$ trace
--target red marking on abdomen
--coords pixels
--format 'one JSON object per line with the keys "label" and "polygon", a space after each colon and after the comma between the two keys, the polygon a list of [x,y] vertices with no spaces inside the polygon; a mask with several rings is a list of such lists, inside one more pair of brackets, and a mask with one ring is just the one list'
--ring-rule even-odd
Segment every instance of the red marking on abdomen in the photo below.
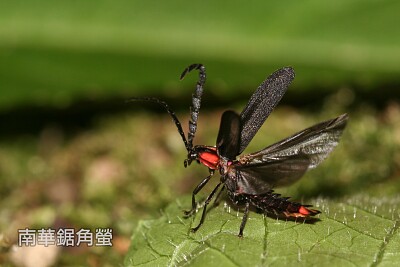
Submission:
{"label": "red marking on abdomen", "polygon": [[299,209],[299,213],[304,216],[306,217],[311,216],[312,216],[316,215],[320,213],[320,211],[312,209],[307,208],[303,206],[302,205]]}
{"label": "red marking on abdomen", "polygon": [[310,214],[310,211],[306,208],[303,206],[302,205],[299,209],[299,213],[300,213],[307,216],[308,215]]}
{"label": "red marking on abdomen", "polygon": [[314,216],[320,213],[320,211],[312,209],[310,209],[304,206],[300,206],[297,212],[289,211],[284,211],[283,213],[288,217],[303,217],[303,218],[307,217]]}

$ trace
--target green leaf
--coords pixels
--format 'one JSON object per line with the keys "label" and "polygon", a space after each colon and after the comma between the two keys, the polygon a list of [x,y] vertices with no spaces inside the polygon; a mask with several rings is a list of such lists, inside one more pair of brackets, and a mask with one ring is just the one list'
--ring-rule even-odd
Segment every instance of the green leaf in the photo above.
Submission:
{"label": "green leaf", "polygon": [[399,207],[400,197],[394,198],[372,198],[357,196],[342,202],[338,202],[321,199],[316,200],[314,204],[323,212],[315,223],[305,223],[301,220],[295,221],[278,220],[274,218],[251,212],[242,238],[237,237],[243,213],[225,204],[210,210],[207,215],[204,225],[195,233],[190,233],[190,228],[197,224],[201,214],[200,212],[193,218],[185,219],[181,210],[190,207],[189,197],[170,205],[159,219],[141,221],[133,235],[131,247],[125,259],[125,266],[178,266],[188,264],[192,266],[206,266],[211,264],[215,266],[244,266],[277,265],[281,266],[298,264],[308,266],[325,264],[329,262],[329,266],[375,266],[381,264],[385,266],[396,266],[400,261],[400,211]]}

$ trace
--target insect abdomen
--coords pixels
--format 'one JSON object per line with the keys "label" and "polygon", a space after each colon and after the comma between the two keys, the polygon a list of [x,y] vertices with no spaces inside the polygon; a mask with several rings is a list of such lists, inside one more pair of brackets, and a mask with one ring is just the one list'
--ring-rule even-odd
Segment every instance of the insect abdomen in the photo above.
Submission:
{"label": "insect abdomen", "polygon": [[307,217],[316,215],[320,213],[320,211],[312,209],[307,208],[308,206],[296,202],[292,202],[288,200],[288,198],[283,197],[279,194],[273,193],[273,191],[260,195],[248,195],[247,198],[249,200],[250,204],[260,209],[266,213],[284,214],[287,217]]}

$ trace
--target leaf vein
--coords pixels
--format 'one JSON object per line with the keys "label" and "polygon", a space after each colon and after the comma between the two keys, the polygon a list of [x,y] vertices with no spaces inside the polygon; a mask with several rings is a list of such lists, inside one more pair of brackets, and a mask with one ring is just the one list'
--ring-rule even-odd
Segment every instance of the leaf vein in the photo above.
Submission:
{"label": "leaf vein", "polygon": [[395,222],[394,226],[393,226],[385,237],[381,244],[381,245],[374,261],[371,265],[371,267],[373,266],[377,266],[382,262],[384,255],[386,249],[391,239],[399,229],[400,225],[400,221],[395,221]]}
{"label": "leaf vein", "polygon": [[381,241],[381,239],[371,235],[369,235],[351,226],[340,221],[333,218],[327,217],[327,219],[329,219],[343,225],[360,234],[371,238],[376,240]]}

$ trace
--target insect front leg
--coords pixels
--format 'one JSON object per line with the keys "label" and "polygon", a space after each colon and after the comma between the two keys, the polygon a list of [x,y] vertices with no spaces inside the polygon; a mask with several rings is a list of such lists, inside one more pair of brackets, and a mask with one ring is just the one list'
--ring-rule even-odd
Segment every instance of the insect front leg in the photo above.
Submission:
{"label": "insect front leg", "polygon": [[197,185],[192,194],[192,209],[188,211],[184,211],[185,216],[191,216],[195,211],[197,207],[197,204],[195,200],[195,196],[208,182],[214,174],[215,171],[211,169],[209,169],[209,173],[210,173],[201,183]]}
{"label": "insect front leg", "polygon": [[200,227],[203,223],[205,219],[206,214],[206,210],[208,205],[217,191],[219,187],[220,187],[222,183],[219,183],[213,190],[207,198],[204,205],[201,220],[200,218],[200,222],[197,227],[191,229],[192,232],[196,232]]}

